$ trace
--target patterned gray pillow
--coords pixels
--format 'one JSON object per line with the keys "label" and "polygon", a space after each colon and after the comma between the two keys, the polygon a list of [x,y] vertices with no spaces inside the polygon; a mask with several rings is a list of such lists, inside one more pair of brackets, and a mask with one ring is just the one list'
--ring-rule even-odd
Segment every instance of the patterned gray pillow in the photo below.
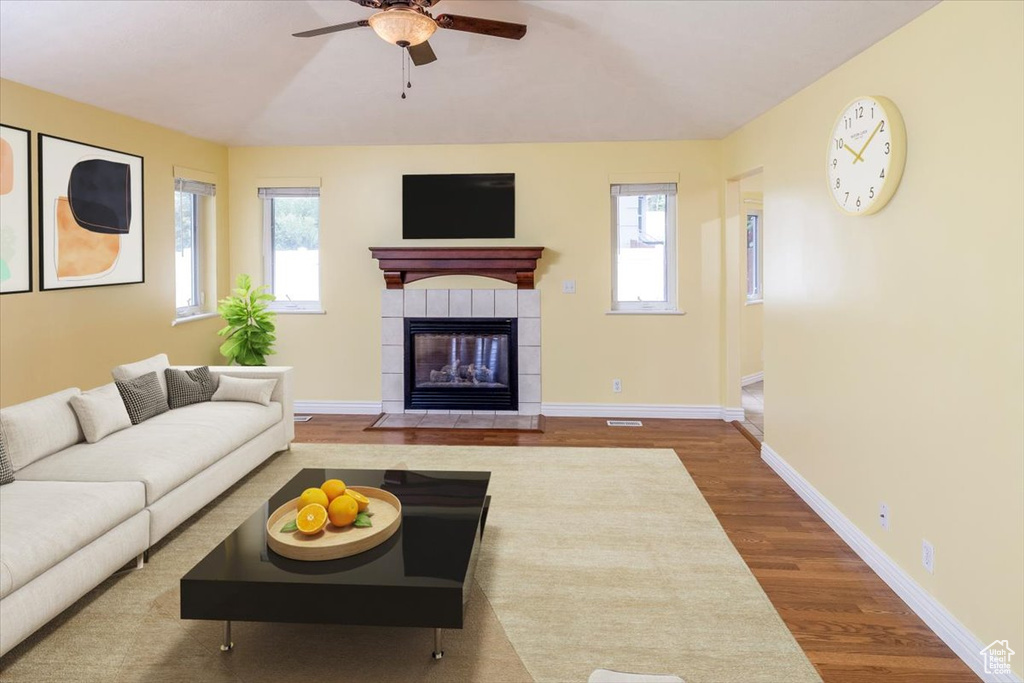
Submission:
{"label": "patterned gray pillow", "polygon": [[212,376],[207,365],[189,370],[181,370],[170,368],[165,370],[169,407],[173,409],[196,403],[209,401],[217,388],[216,377]]}
{"label": "patterned gray pillow", "polygon": [[131,379],[115,382],[133,425],[136,425],[152,417],[168,411],[169,407],[159,382],[156,371],[152,371]]}
{"label": "patterned gray pillow", "polygon": [[13,467],[7,451],[6,445],[2,433],[0,433],[0,486],[15,481]]}

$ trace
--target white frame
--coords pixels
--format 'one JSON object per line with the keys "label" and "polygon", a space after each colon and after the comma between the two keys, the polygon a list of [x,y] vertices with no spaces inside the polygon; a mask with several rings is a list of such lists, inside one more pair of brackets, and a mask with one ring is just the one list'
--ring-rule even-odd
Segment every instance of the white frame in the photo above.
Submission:
{"label": "white frame", "polygon": [[[202,306],[205,297],[202,289],[201,266],[201,257],[202,245],[199,195],[190,191],[175,189],[175,203],[177,203],[179,193],[189,195],[192,202],[193,221],[192,250],[192,286],[194,305],[188,306],[176,307],[176,315],[177,319],[188,318],[203,313]],[[175,234],[179,226],[175,224]],[[175,280],[175,289],[177,289],[177,280]]]}
{"label": "white frame", "polygon": [[[611,259],[612,263],[611,300],[611,312],[650,313],[678,312],[677,229],[677,191],[675,183],[662,185],[630,184],[613,184],[610,200],[611,208]],[[618,196],[654,195],[663,193],[666,197],[665,252],[665,276],[666,300],[658,302],[643,302],[619,301],[617,292],[618,278]],[[624,192],[615,188],[627,188]]]}
{"label": "white frame", "polygon": [[276,299],[274,272],[273,215],[273,202],[276,198],[297,197],[318,197],[318,244],[320,231],[319,202],[319,188],[261,188],[260,193],[263,204],[263,260],[264,282],[268,287],[268,293],[275,295],[275,300],[269,303],[269,309],[278,312],[322,312],[321,298],[322,292],[321,272],[318,270],[317,290],[319,295],[317,300],[303,301],[284,301]]}
{"label": "white frame", "polygon": [[[764,298],[763,275],[763,209],[745,209],[744,214],[744,236],[746,236],[747,226],[750,215],[757,218],[755,236],[756,242],[755,249],[757,262],[755,267],[756,289],[755,293],[751,296],[749,278],[746,284],[746,303],[762,303]],[[745,246],[745,258],[749,258],[749,249]]]}

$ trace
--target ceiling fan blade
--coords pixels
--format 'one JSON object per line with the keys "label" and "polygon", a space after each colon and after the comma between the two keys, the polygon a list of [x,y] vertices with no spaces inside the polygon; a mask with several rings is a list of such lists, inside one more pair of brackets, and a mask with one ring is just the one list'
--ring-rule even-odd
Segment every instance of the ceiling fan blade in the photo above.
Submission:
{"label": "ceiling fan blade", "polygon": [[441,14],[436,19],[438,26],[442,28],[517,40],[521,39],[526,33],[528,29],[525,25],[465,16],[446,14]]}
{"label": "ceiling fan blade", "polygon": [[428,42],[424,42],[407,48],[410,57],[414,65],[421,66],[436,61],[437,57]]}
{"label": "ceiling fan blade", "polygon": [[369,26],[369,23],[366,19],[342,24],[335,25],[293,34],[293,37],[308,38],[355,28]]}
{"label": "ceiling fan blade", "polygon": [[350,0],[350,1],[365,7],[373,8],[378,9],[381,7],[381,0]]}

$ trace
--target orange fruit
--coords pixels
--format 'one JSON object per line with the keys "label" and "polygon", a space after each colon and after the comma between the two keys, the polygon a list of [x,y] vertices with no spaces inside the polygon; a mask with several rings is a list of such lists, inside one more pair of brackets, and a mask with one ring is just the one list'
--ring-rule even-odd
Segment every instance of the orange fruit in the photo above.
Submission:
{"label": "orange fruit", "polygon": [[313,504],[318,504],[326,508],[330,502],[326,493],[319,488],[308,488],[299,496],[298,509]]}
{"label": "orange fruit", "polygon": [[352,497],[358,503],[358,511],[361,512],[367,509],[369,502],[368,498],[362,494],[351,489],[346,489],[345,495]]}
{"label": "orange fruit", "polygon": [[328,511],[324,506],[316,503],[312,503],[301,508],[298,513],[296,520],[296,525],[299,531],[306,535],[313,535],[317,534],[323,530],[328,520]]}
{"label": "orange fruit", "polygon": [[345,495],[340,495],[331,502],[328,509],[328,516],[332,525],[339,528],[346,527],[354,522],[358,513],[358,504],[355,498]]}
{"label": "orange fruit", "polygon": [[336,479],[330,479],[323,483],[320,488],[326,494],[329,501],[332,501],[339,496],[346,492],[346,485],[342,480]]}

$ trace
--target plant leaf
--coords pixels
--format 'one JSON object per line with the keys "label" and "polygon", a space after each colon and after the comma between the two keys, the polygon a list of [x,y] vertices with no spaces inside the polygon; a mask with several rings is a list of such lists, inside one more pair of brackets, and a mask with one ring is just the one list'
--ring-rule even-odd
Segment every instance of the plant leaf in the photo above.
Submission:
{"label": "plant leaf", "polygon": [[372,527],[372,523],[368,515],[364,512],[358,514],[353,524],[355,527],[364,528],[368,527]]}
{"label": "plant leaf", "polygon": [[280,529],[280,533],[287,533],[297,531],[298,529],[297,525],[295,520],[291,520],[293,521],[287,523]]}

